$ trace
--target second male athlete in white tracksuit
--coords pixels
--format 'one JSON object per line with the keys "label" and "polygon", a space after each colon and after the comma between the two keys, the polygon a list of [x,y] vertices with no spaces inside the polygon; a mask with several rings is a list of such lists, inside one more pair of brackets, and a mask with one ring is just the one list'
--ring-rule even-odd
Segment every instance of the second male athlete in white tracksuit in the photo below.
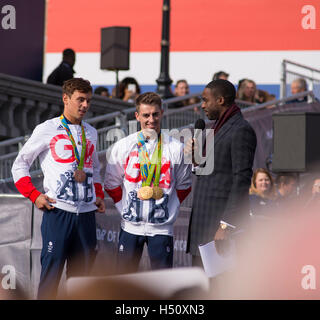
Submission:
{"label": "second male athlete in white tracksuit", "polygon": [[[134,133],[116,143],[108,157],[104,185],[106,192],[113,198],[116,208],[122,216],[118,250],[119,272],[123,272],[130,264],[132,272],[137,270],[144,244],[147,243],[150,260],[152,269],[173,267],[173,225],[179,212],[180,203],[184,200],[191,190],[191,166],[184,163],[183,144],[169,135],[162,133],[162,148],[161,171],[159,183],[159,187],[163,190],[164,194],[162,198],[158,200],[152,198],[148,200],[142,200],[136,195],[142,185],[138,149],[138,133]],[[158,139],[146,139],[145,145],[151,160],[153,152],[157,152],[157,145]]]}

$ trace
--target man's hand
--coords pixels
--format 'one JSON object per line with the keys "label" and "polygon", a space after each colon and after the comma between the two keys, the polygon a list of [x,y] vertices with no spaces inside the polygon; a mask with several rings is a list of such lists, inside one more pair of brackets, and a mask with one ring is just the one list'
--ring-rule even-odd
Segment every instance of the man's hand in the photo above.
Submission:
{"label": "man's hand", "polygon": [[224,240],[228,238],[229,231],[228,228],[224,229],[223,229],[220,227],[219,227],[214,237],[215,242],[217,240]]}
{"label": "man's hand", "polygon": [[97,211],[100,213],[105,213],[105,204],[103,199],[99,197],[97,197],[96,200],[95,204],[96,204],[98,208]]}
{"label": "man's hand", "polygon": [[220,227],[219,227],[214,237],[215,245],[217,251],[219,255],[225,255],[229,248],[229,231],[227,227],[227,229],[223,229]]}
{"label": "man's hand", "polygon": [[195,166],[199,165],[195,162],[195,158],[194,156],[199,150],[198,144],[196,139],[192,139],[191,137],[185,144],[184,151],[184,155],[185,159],[191,159],[192,156],[192,162]]}
{"label": "man's hand", "polygon": [[56,201],[54,199],[50,198],[46,195],[44,194],[40,194],[35,201],[35,204],[37,208],[43,211],[46,210],[52,210],[54,207],[49,203],[56,203]]}

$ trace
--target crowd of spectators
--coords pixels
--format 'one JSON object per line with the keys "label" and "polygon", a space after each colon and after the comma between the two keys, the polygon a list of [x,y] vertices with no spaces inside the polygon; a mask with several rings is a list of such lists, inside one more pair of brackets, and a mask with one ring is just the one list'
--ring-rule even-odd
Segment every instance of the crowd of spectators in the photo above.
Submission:
{"label": "crowd of spectators", "polygon": [[249,192],[250,210],[250,216],[269,218],[275,219],[282,218],[299,211],[299,209],[303,209],[320,204],[320,176],[313,176],[309,183],[307,178],[302,184],[297,173],[278,173],[274,178],[270,171],[264,168],[259,168],[254,171]]}
{"label": "crowd of spectators", "polygon": [[[251,79],[244,78],[238,81],[236,97],[240,102],[238,106],[243,107],[250,105],[259,104],[271,101],[276,99],[276,96],[264,90],[257,88],[255,81]],[[98,86],[93,93],[110,98],[116,98],[128,102],[134,103],[135,99],[142,91],[138,81],[132,77],[126,77],[113,87],[111,95],[107,87]],[[64,81],[73,78],[74,71],[73,67],[76,60],[76,54],[73,49],[67,48],[62,52],[62,62],[52,72],[47,79],[47,83],[62,86]],[[172,94],[173,97],[182,97],[190,94],[189,85],[186,79],[181,79],[176,82]],[[303,78],[295,78],[291,84],[291,94],[293,95],[302,92],[307,91],[307,81]],[[193,97],[173,103],[168,106],[171,108],[178,108],[198,103],[200,101],[199,97]],[[223,79],[228,80],[229,76],[227,72],[221,70],[213,74],[212,80]],[[288,103],[296,103],[308,101],[306,95],[305,97],[288,101]],[[199,108],[194,108],[197,113]]]}

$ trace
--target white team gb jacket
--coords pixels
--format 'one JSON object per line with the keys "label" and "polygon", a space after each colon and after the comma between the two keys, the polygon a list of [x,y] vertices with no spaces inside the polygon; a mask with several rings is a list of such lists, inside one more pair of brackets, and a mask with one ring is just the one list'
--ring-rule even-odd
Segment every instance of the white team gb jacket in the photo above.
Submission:
{"label": "white team gb jacket", "polygon": [[[137,192],[142,185],[137,142],[137,132],[122,139],[115,144],[107,154],[107,164],[104,184],[104,188],[113,199],[116,207],[122,217],[121,226],[123,230],[133,234],[152,236],[158,234],[169,235],[173,235],[173,225],[178,215],[180,204],[191,190],[191,164],[184,164],[183,148],[183,144],[174,138],[162,132],[163,142],[160,179],[159,186],[164,192],[164,196],[160,199],[140,200],[137,196]],[[145,144],[150,158],[155,150],[157,145],[157,138],[149,141]]]}
{"label": "white team gb jacket", "polygon": [[[51,205],[66,211],[79,213],[93,211],[98,208],[95,204],[96,198],[95,188],[94,184],[100,184],[99,162],[96,151],[97,131],[90,125],[82,121],[85,131],[87,144],[83,171],[84,170],[86,174],[86,179],[83,183],[79,183],[74,180],[73,175],[77,165],[72,145],[59,117],[57,117],[46,121],[38,125],[19,153],[12,167],[12,173],[14,181],[19,191],[26,196],[32,199],[31,193],[35,191],[39,193],[33,186],[34,190],[30,189],[31,182],[29,170],[35,159],[39,156],[41,168],[44,176],[43,185],[45,194],[57,201]],[[78,149],[79,155],[81,155],[81,125],[68,124]]]}

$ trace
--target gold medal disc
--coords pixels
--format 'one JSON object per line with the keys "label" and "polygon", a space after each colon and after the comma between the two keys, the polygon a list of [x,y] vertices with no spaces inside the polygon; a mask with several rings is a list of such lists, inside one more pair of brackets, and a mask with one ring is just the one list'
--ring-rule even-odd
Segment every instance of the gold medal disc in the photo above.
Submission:
{"label": "gold medal disc", "polygon": [[158,200],[162,198],[163,196],[163,191],[160,187],[156,186],[153,186],[153,195],[152,197],[156,200]]}
{"label": "gold medal disc", "polygon": [[74,174],[74,178],[77,182],[81,183],[85,181],[86,179],[86,173],[82,170],[76,169],[78,170],[75,170]]}
{"label": "gold medal disc", "polygon": [[148,199],[152,198],[153,194],[153,189],[149,186],[143,186],[145,187],[141,187],[138,192],[139,192],[140,197],[144,200],[148,200]]}

